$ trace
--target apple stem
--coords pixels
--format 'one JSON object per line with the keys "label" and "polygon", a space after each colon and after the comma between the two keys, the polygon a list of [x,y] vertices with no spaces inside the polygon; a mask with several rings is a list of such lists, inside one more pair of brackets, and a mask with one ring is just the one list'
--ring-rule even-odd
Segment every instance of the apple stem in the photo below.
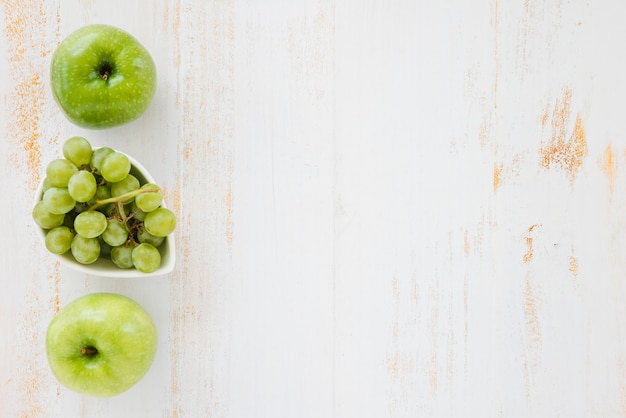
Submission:
{"label": "apple stem", "polygon": [[102,79],[105,81],[107,81],[109,76],[109,75],[108,71],[105,71],[102,75]]}
{"label": "apple stem", "polygon": [[86,356],[90,356],[90,357],[95,355],[99,352],[98,351],[95,347],[89,346],[81,348],[80,353],[82,355]]}

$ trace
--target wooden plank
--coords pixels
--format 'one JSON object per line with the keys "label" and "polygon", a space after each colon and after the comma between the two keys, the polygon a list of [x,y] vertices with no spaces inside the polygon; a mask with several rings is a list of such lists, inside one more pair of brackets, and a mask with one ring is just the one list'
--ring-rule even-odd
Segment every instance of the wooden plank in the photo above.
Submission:
{"label": "wooden plank", "polygon": [[336,23],[337,169],[336,276],[337,416],[472,416],[487,416],[491,413],[492,369],[487,361],[494,353],[488,342],[493,339],[492,298],[490,266],[484,259],[488,252],[486,236],[492,214],[493,177],[492,152],[482,135],[485,117],[493,113],[493,10],[487,3],[483,6],[455,4],[454,14],[448,4],[374,2],[365,9],[355,2],[338,5]]}
{"label": "wooden plank", "polygon": [[230,358],[231,372],[227,381],[230,397],[250,402],[234,402],[229,405],[229,416],[294,416],[305,417],[332,416],[333,400],[333,275],[333,140],[332,41],[332,10],[327,2],[311,1],[289,6],[284,12],[256,3],[239,4],[235,9],[236,23],[235,46],[235,133],[233,173],[233,294],[229,309],[232,321]]}

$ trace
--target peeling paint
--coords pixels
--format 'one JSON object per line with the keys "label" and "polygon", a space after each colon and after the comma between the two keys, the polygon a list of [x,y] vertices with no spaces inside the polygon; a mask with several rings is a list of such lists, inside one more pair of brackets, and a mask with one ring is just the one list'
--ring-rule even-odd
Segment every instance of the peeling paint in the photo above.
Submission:
{"label": "peeling paint", "polygon": [[612,195],[614,191],[615,187],[615,178],[618,165],[613,148],[609,144],[605,150],[603,155],[600,159],[599,164],[602,170],[606,176],[608,181],[608,185],[610,194]]}
{"label": "peeling paint", "polygon": [[578,259],[574,254],[573,250],[572,248],[572,253],[568,258],[568,270],[572,276],[577,277],[578,277],[579,266],[578,263]]}
{"label": "peeling paint", "polygon": [[[43,81],[44,68],[43,59],[51,53],[50,48],[43,41],[47,26],[48,17],[45,9],[35,2],[4,1],[4,33],[9,53],[8,61],[12,80],[13,90],[10,94],[10,99],[12,119],[7,133],[9,140],[16,141],[20,149],[19,154],[9,157],[9,161],[15,162],[17,167],[26,173],[28,186],[34,191],[40,182],[40,170],[42,155],[40,147],[42,118],[42,112],[45,102],[45,85]],[[58,15],[56,23],[58,26]]]}
{"label": "peeling paint", "polygon": [[[588,156],[588,151],[585,130],[580,113],[576,115],[574,127],[570,127],[571,112],[572,90],[568,88],[564,90],[562,98],[557,99],[552,111],[550,121],[550,137],[547,144],[543,141],[539,151],[540,155],[540,165],[546,169],[557,168],[565,172],[572,183],[584,163],[584,158]],[[546,125],[548,121],[544,114],[542,117],[542,124]]]}
{"label": "peeling paint", "polygon": [[535,224],[529,227],[526,235],[524,238],[526,250],[523,256],[523,263],[529,263],[532,261],[534,254],[533,241],[534,243],[533,232],[536,228],[540,226],[539,224]]}
{"label": "peeling paint", "polygon": [[496,163],[495,165],[494,163],[493,178],[493,188],[496,192],[501,183],[502,179],[502,171],[504,167],[503,163]]}
{"label": "peeling paint", "polygon": [[55,313],[57,313],[61,310],[60,293],[60,284],[61,280],[60,273],[60,261],[55,261],[53,271],[49,276],[49,280],[50,278],[52,282],[53,292],[53,308]]}
{"label": "peeling paint", "polygon": [[533,260],[532,259],[534,254],[533,247],[533,238],[529,236],[526,236],[525,239],[526,247],[526,251],[523,257],[523,259],[524,263],[528,263]]}

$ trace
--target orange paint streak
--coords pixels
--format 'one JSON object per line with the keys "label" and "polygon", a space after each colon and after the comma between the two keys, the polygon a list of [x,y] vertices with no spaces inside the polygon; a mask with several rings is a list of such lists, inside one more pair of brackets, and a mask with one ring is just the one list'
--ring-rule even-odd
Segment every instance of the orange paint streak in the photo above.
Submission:
{"label": "orange paint streak", "polygon": [[16,138],[21,146],[23,153],[18,159],[18,161],[25,163],[27,173],[29,173],[28,184],[32,190],[36,189],[40,181],[39,168],[41,165],[42,154],[40,148],[40,142],[41,134],[39,129],[40,125],[40,110],[42,106],[44,93],[40,74],[32,74],[29,79],[24,80],[17,85],[14,91],[14,100],[16,104],[14,111],[14,123],[11,135]]}
{"label": "orange paint streak", "polygon": [[547,169],[556,167],[566,172],[572,183],[583,164],[584,159],[588,154],[585,130],[580,115],[576,116],[575,124],[570,134],[567,134],[569,127],[569,122],[571,115],[571,105],[572,93],[570,89],[566,89],[561,100],[557,100],[552,112],[551,121],[551,134],[550,139],[547,145],[542,145],[540,149],[540,165]]}
{"label": "orange paint streak", "polygon": [[527,235],[524,238],[526,246],[526,251],[524,255],[523,254],[523,259],[524,263],[528,263],[532,261],[534,255],[533,242],[533,237],[531,236],[534,230],[540,225],[536,224],[535,224],[530,227],[529,227]]}
{"label": "orange paint streak", "polygon": [[532,260],[533,256],[533,238],[531,237],[525,237],[526,244],[527,250],[524,255],[523,258],[524,263],[528,263]]}
{"label": "orange paint streak", "polygon": [[54,267],[53,273],[48,276],[52,280],[53,288],[53,304],[54,312],[57,313],[61,310],[60,295],[60,262],[56,261]]}
{"label": "orange paint streak", "polygon": [[606,148],[603,156],[600,161],[600,166],[606,176],[608,180],[609,186],[609,190],[612,195],[615,187],[615,179],[617,167],[617,159],[615,158],[614,151],[610,145],[606,147]]}
{"label": "orange paint streak", "polygon": [[[178,223],[182,223],[182,212],[181,195],[179,187],[175,187],[170,191],[166,186],[162,186],[163,200],[168,203],[168,208],[173,211],[176,217]],[[180,239],[183,237],[180,237],[181,228],[178,228],[174,231],[178,234],[176,239]]]}
{"label": "orange paint streak", "polygon": [[183,148],[182,153],[185,160],[189,160],[194,151],[194,149],[192,145],[188,143],[183,144]]}
{"label": "orange paint streak", "polygon": [[[9,95],[8,105],[11,109],[12,117],[11,123],[6,124],[9,128],[8,137],[17,141],[20,148],[20,154],[9,159],[19,167],[23,165],[28,176],[27,183],[32,190],[36,189],[40,179],[39,171],[42,156],[39,143],[41,138],[40,125],[40,117],[44,103],[45,87],[42,81],[44,69],[42,59],[50,54],[50,49],[46,47],[38,36],[43,36],[43,32],[47,18],[44,10],[36,4],[24,4],[20,2],[4,1],[5,23],[4,33],[7,41],[8,61],[10,65],[10,73],[14,86],[13,90]],[[42,29],[37,33],[36,29]]]}
{"label": "orange paint streak", "polygon": [[545,128],[549,120],[550,116],[550,114],[549,109],[545,109],[547,110],[542,114],[541,120],[541,124],[542,128]]}
{"label": "orange paint streak", "polygon": [[[26,184],[26,189],[35,190],[39,183],[42,154],[40,147],[45,106],[46,89],[45,76],[51,51],[47,43],[57,32],[59,22],[53,19],[48,22],[48,7],[52,16],[59,10],[47,2],[6,0],[2,2],[3,48],[6,53],[7,78],[1,81],[7,89],[2,101],[8,117],[3,122],[2,140],[9,145],[10,152],[3,156],[3,162],[15,165],[15,175]],[[49,284],[40,267],[31,271],[32,275],[21,277],[26,281],[24,293],[15,296],[17,300],[22,299],[20,318],[16,323],[15,341],[10,342],[18,349],[16,358],[10,360],[15,363],[17,372],[15,388],[11,390],[11,401],[16,408],[14,417],[36,417],[49,415],[45,403],[46,395],[51,389],[50,373],[41,350],[41,336],[50,315],[50,302],[56,298],[50,294],[58,286]],[[27,198],[28,193],[18,198]]]}
{"label": "orange paint streak", "polygon": [[569,267],[568,269],[571,274],[575,277],[579,276],[578,275],[578,260],[574,255],[570,255],[569,258]]}
{"label": "orange paint streak", "polygon": [[502,178],[501,177],[503,169],[503,164],[501,163],[496,163],[495,165],[494,163],[493,180],[493,187],[494,191],[496,191],[500,185],[501,183]]}

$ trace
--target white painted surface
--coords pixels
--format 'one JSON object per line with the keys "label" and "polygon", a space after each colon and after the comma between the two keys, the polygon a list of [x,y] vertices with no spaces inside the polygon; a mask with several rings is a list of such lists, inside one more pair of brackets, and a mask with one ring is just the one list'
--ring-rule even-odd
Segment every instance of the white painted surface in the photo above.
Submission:
{"label": "white painted surface", "polygon": [[[3,1],[0,10],[2,29],[0,48],[0,177],[2,236],[0,247],[0,417],[338,417],[626,417],[626,215],[626,143],[622,112],[626,90],[623,19],[626,3],[552,0],[486,1],[179,1]],[[47,162],[59,155],[63,139],[82,133],[96,145],[112,145],[139,159],[167,191],[167,204],[177,212],[177,268],[169,276],[124,281],[76,274],[55,263],[38,242],[30,216],[32,195]],[[49,372],[44,353],[44,331],[57,310],[82,294],[102,290],[124,293],[143,304],[156,321],[160,335],[158,356],[148,375],[130,391],[113,399],[87,399],[62,388]],[[60,113],[49,92],[48,67],[54,47],[72,30],[99,21],[128,29],[151,51],[159,67],[158,92],[151,109],[137,122],[107,131],[85,131],[70,124]]]}

